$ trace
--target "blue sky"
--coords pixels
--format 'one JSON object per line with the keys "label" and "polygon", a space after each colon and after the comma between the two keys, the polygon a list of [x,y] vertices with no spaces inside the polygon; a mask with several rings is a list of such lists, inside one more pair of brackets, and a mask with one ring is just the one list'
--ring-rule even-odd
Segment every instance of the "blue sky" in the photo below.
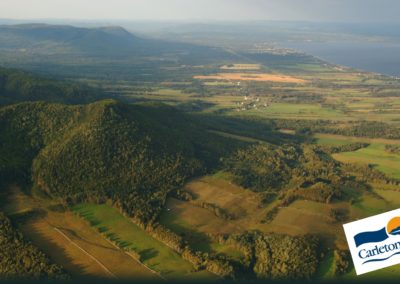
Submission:
{"label": "blue sky", "polygon": [[148,20],[195,20],[199,21],[216,20],[292,20],[354,22],[400,22],[398,14],[400,10],[400,0],[0,0],[0,18],[17,19],[46,19],[50,18],[67,19],[85,19]]}

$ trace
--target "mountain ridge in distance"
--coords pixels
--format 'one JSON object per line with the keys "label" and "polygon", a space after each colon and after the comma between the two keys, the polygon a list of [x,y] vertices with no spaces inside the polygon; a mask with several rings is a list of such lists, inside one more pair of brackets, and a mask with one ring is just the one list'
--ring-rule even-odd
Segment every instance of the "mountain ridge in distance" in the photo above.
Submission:
{"label": "mountain ridge in distance", "polygon": [[182,50],[189,49],[194,52],[205,51],[209,52],[216,49],[211,47],[201,46],[185,43],[179,43],[162,40],[142,38],[131,33],[122,27],[118,26],[107,26],[91,28],[70,26],[69,25],[29,24],[21,24],[17,25],[0,25],[0,39],[3,43],[0,50],[7,50],[13,48],[20,49],[30,49],[29,52],[39,52],[43,53],[46,51],[52,54],[63,53],[83,53],[87,55],[95,55],[106,54],[109,56],[116,55],[121,52],[127,55],[151,55],[172,52],[182,52]]}

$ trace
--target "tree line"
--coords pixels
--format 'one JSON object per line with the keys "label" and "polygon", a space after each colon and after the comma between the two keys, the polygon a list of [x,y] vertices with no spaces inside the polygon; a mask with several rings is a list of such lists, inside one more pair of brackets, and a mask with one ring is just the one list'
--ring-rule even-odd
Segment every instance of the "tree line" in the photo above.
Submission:
{"label": "tree line", "polygon": [[12,227],[10,220],[0,211],[0,275],[1,279],[37,279],[51,279],[64,280],[69,279],[69,275],[58,265],[51,263],[44,253],[23,238],[21,233]]}

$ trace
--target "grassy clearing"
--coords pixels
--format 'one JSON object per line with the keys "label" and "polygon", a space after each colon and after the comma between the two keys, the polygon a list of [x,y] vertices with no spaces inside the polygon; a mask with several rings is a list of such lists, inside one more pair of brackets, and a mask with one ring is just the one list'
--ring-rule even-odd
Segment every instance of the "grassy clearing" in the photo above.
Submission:
{"label": "grassy clearing", "polygon": [[352,205],[352,214],[353,218],[351,219],[363,218],[382,213],[386,211],[390,208],[390,206],[387,201],[383,200],[385,199],[380,199],[373,195],[369,194],[364,194],[361,199],[356,202]]}
{"label": "grassy clearing", "polygon": [[[189,277],[193,277],[198,274],[192,272],[193,267],[190,263],[184,260],[175,252],[167,246],[151,237],[143,230],[121,214],[115,209],[107,205],[81,204],[74,207],[73,210],[92,224],[93,227],[103,232],[125,249],[132,249],[141,255],[142,262],[168,279],[172,279]],[[206,277],[207,273],[201,273]]]}
{"label": "grassy clearing", "polygon": [[186,190],[196,197],[196,201],[200,202],[202,201],[211,202],[219,207],[224,209],[238,220],[252,214],[253,217],[262,211],[259,207],[261,205],[260,202],[259,194],[253,192],[236,185],[231,181],[212,176],[207,176],[203,178],[187,184],[185,187]]}
{"label": "grassy clearing", "polygon": [[318,279],[322,279],[327,280],[332,278],[333,276],[333,269],[334,261],[333,252],[329,252],[323,259],[317,271],[316,278]]}
{"label": "grassy clearing", "polygon": [[213,243],[211,243],[211,251],[223,254],[235,260],[240,261],[244,259],[246,257],[245,256],[241,251],[237,250],[234,246],[230,245],[224,245]]}
{"label": "grassy clearing", "polygon": [[318,145],[327,146],[336,146],[347,145],[353,143],[352,139],[347,137],[342,137],[342,139],[338,139],[338,138],[332,135],[323,135],[317,134],[316,136],[315,134],[316,142]]}
{"label": "grassy clearing", "polygon": [[299,200],[286,207],[280,208],[279,212],[272,222],[267,226],[265,231],[293,235],[316,234],[322,236],[328,248],[334,244],[339,247],[346,248],[347,246],[341,223],[335,222],[330,216],[330,210],[333,208],[342,208],[349,209],[349,205],[343,202],[332,204],[325,204],[311,201]]}
{"label": "grassy clearing", "polygon": [[356,137],[339,135],[329,134],[317,134],[314,136],[317,140],[317,143],[321,145],[349,144],[357,142],[362,142],[374,144],[400,145],[400,140],[391,139],[373,138]]}
{"label": "grassy clearing", "polygon": [[348,152],[335,154],[332,156],[339,161],[346,163],[358,163],[368,165],[374,165],[379,170],[391,177],[396,178],[400,178],[400,155],[396,154],[392,154],[385,151],[385,145],[400,145],[400,140],[380,139],[376,139],[342,136],[338,135],[318,134],[315,136],[317,144],[322,145],[333,145],[333,146],[349,144],[359,142],[371,143],[369,147],[352,152]]}
{"label": "grassy clearing", "polygon": [[[261,221],[269,210],[269,206],[260,206],[260,199],[257,193],[252,192],[236,185],[231,180],[231,176],[224,172],[219,172],[212,176],[207,176],[193,181],[187,184],[184,189],[192,194],[196,198],[190,202],[181,201],[173,198],[168,198],[165,210],[161,213],[160,222],[167,227],[184,237],[189,243],[193,247],[201,251],[222,253],[235,259],[239,259],[243,257],[242,253],[227,245],[220,245],[212,241],[208,236],[209,234],[213,235],[239,233],[254,229],[260,229]],[[217,216],[213,211],[200,207],[201,202],[211,203],[229,213],[234,219],[229,221]]]}
{"label": "grassy clearing", "polygon": [[400,193],[397,189],[397,191],[388,189],[375,189],[374,191],[378,194],[394,207],[393,209],[398,207],[400,204]]}
{"label": "grassy clearing", "polygon": [[[244,229],[236,224],[232,221],[227,221],[216,216],[213,212],[195,205],[189,202],[184,202],[170,197],[167,201],[166,209],[162,214],[159,222],[176,232],[184,235],[192,246],[205,251],[210,250],[209,243],[209,239],[205,236],[208,234],[226,234],[242,232]],[[202,242],[198,242],[200,239]]]}
{"label": "grassy clearing", "polygon": [[335,154],[332,156],[336,159],[342,162],[349,163],[357,163],[373,165],[379,170],[391,177],[400,179],[400,155],[392,154],[385,152],[385,144],[371,144],[369,147],[358,150],[359,151]]}

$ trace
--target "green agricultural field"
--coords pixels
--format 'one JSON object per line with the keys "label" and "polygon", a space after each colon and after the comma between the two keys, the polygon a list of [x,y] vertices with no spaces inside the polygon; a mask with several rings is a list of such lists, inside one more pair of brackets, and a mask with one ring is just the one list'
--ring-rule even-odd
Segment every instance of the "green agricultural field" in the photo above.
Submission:
{"label": "green agricultural field", "polygon": [[[168,279],[173,279],[198,276],[198,273],[192,273],[193,266],[190,263],[182,259],[180,255],[162,243],[150,236],[143,230],[121,214],[115,209],[107,205],[83,204],[73,206],[73,210],[92,224],[92,226],[108,235],[112,239],[119,243],[120,246],[126,249],[132,249],[141,255],[142,261],[145,265],[158,272],[164,277]],[[200,272],[206,277],[213,277],[210,273]]]}
{"label": "green agricultural field", "polygon": [[342,162],[351,163],[358,163],[372,165],[376,167],[379,170],[391,177],[396,178],[400,178],[400,155],[392,154],[385,152],[385,144],[372,144],[368,147],[354,152],[349,152],[337,154],[332,155],[334,158]]}
{"label": "green agricultural field", "polygon": [[383,186],[378,186],[375,186],[374,191],[386,200],[387,202],[388,203],[395,208],[398,208],[400,205],[400,191],[394,189],[388,189]]}
{"label": "green agricultural field", "polygon": [[318,145],[327,146],[338,146],[351,144],[352,142],[351,138],[345,137],[340,137],[343,139],[339,139],[338,137],[331,135],[316,135],[314,136]]}
{"label": "green agricultural field", "polygon": [[339,161],[346,163],[357,163],[374,166],[379,170],[391,177],[396,178],[400,178],[400,155],[389,153],[385,150],[385,145],[400,145],[400,140],[376,139],[353,137],[349,137],[337,135],[318,134],[314,136],[318,145],[333,146],[344,145],[357,142],[372,143],[368,147],[353,152],[349,152],[334,154],[333,157]]}
{"label": "green agricultural field", "polygon": [[[222,82],[202,82],[198,80],[183,81],[179,73],[174,78],[174,72],[182,72],[178,70],[169,70],[171,77],[167,81],[151,83],[147,81],[142,82],[142,86],[138,87],[137,82],[121,81],[107,84],[107,91],[113,94],[117,93],[125,100],[134,102],[143,100],[148,101],[156,101],[174,105],[194,100],[211,103],[215,105],[200,111],[215,113],[223,113],[236,116],[257,116],[263,118],[285,119],[289,118],[310,120],[321,119],[340,121],[358,120],[377,121],[392,123],[397,123],[400,118],[400,106],[397,93],[399,82],[382,77],[378,75],[357,72],[353,70],[316,62],[308,64],[297,63],[286,69],[275,69],[265,65],[254,64],[263,68],[271,69],[271,74],[278,72],[286,76],[293,76],[305,80],[305,84],[283,84],[268,82],[243,82],[239,83],[227,81]],[[201,74],[213,74],[218,66],[203,65],[185,71],[187,76],[192,77]],[[256,108],[238,109],[239,103],[246,103],[243,98],[248,95],[260,98],[261,102]],[[265,107],[264,102],[268,102],[268,107]],[[240,72],[250,72],[250,70],[243,70]]]}
{"label": "green agricultural field", "polygon": [[244,115],[254,116],[266,118],[299,119],[333,119],[333,118],[345,120],[349,118],[339,111],[316,104],[301,104],[279,103],[274,103],[267,107],[260,107],[243,111],[229,113],[235,115],[239,114]]}
{"label": "green agricultural field", "polygon": [[375,144],[396,145],[400,145],[400,140],[390,139],[378,138],[374,138],[356,137],[339,135],[329,134],[318,134],[314,135],[314,139],[315,138],[318,145],[332,145],[330,146],[339,145],[344,145],[359,142]]}
{"label": "green agricultural field", "polygon": [[364,194],[358,201],[353,204],[351,208],[353,217],[363,218],[382,213],[386,211],[390,208],[390,204],[384,199],[381,199],[371,194]]}

